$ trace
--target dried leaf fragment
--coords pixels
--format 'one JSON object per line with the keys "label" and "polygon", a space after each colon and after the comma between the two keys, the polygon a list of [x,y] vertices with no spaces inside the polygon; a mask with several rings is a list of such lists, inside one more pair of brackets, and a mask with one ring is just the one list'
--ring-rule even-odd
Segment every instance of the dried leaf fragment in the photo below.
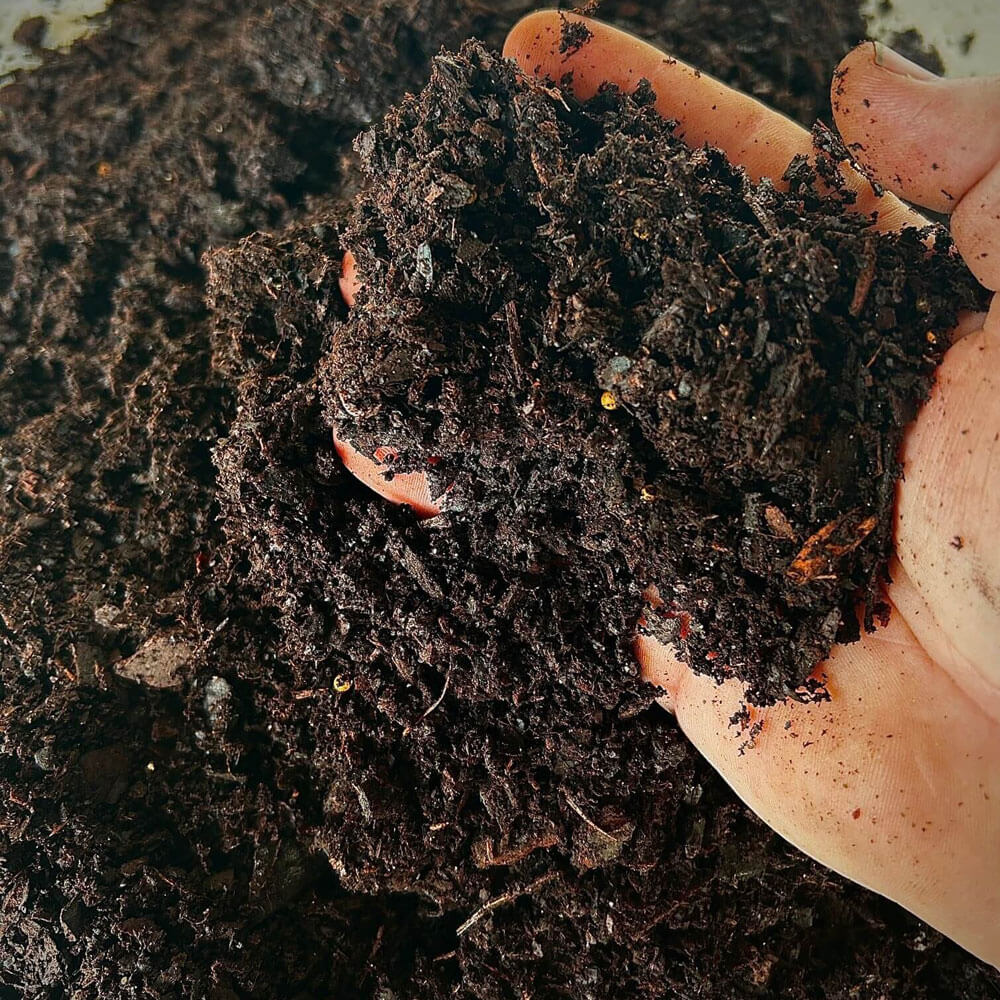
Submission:
{"label": "dried leaf fragment", "polygon": [[815,579],[831,574],[838,559],[856,549],[874,529],[877,523],[877,517],[872,515],[858,521],[859,512],[852,511],[826,524],[808,539],[786,572],[791,581],[800,586]]}
{"label": "dried leaf fragment", "polygon": [[795,540],[796,537],[795,532],[788,519],[778,506],[770,504],[765,507],[764,512],[765,519],[770,529],[778,536],[790,540]]}

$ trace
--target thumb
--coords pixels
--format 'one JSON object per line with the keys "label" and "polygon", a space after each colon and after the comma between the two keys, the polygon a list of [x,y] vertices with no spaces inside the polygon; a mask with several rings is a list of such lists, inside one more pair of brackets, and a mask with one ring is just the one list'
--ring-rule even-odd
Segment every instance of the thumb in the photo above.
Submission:
{"label": "thumb", "polygon": [[850,150],[873,177],[902,198],[935,211],[953,213],[952,230],[957,245],[972,270],[983,283],[994,290],[1000,286],[1000,76],[948,80],[938,77],[880,44],[867,42],[853,50],[840,64],[834,78],[831,97],[836,123]]}

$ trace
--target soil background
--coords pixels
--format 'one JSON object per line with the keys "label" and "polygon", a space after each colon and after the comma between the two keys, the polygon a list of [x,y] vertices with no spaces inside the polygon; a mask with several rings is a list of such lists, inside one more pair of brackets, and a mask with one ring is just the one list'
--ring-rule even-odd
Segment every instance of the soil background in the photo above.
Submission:
{"label": "soil background", "polygon": [[[354,136],[427,76],[432,54],[473,34],[496,46],[528,3],[264,3],[133,0],[112,9],[102,30],[0,91],[0,457],[0,637],[0,997],[542,997],[557,996],[1000,997],[1000,977],[902,911],[810,863],[751,816],[660,715],[639,720],[658,729],[663,782],[643,796],[647,864],[565,865],[552,880],[534,857],[494,845],[466,905],[441,912],[441,888],[381,871],[347,891],[322,840],[327,817],[371,810],[378,789],[318,766],[310,748],[338,745],[330,720],[368,710],[342,690],[352,664],[290,662],[280,644],[279,609],[261,604],[246,548],[227,523],[226,458],[265,449],[264,475],[253,484],[277,549],[313,515],[287,502],[286,477],[267,477],[268,461],[292,470],[314,412],[279,406],[265,434],[233,423],[256,383],[269,395],[315,362],[323,346],[300,335],[293,318],[304,308],[337,310],[336,273],[314,220],[334,214],[357,190]],[[831,70],[865,27],[849,4],[609,3],[601,12],[806,123],[824,116]],[[210,296],[205,255],[257,231],[285,234],[258,238],[261,255],[302,260],[300,288],[257,287],[243,302]],[[360,502],[334,468],[301,468],[302,478]],[[406,793],[405,767],[389,760],[381,796]],[[497,900],[503,901],[459,936],[469,919]]]}

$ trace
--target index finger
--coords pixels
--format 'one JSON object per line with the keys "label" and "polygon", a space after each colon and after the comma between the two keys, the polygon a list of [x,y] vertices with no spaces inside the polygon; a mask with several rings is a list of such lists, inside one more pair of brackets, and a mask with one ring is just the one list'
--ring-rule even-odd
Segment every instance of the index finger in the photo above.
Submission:
{"label": "index finger", "polygon": [[[504,47],[504,56],[514,59],[525,74],[558,82],[568,78],[568,88],[583,101],[593,96],[604,83],[610,83],[629,94],[646,78],[656,94],[656,108],[663,117],[678,121],[677,134],[693,149],[707,143],[724,151],[732,162],[743,166],[754,180],[769,176],[779,188],[785,171],[794,156],[814,154],[810,132],[779,112],[676,59],[631,34],[589,18],[548,9],[526,16],[511,30]],[[907,225],[926,226],[926,220],[892,195],[877,196],[866,178],[846,166],[842,171],[848,186],[859,195],[854,209],[863,213],[878,212],[878,228],[897,229]],[[591,36],[584,44],[565,52],[559,51],[565,23],[582,22]]]}

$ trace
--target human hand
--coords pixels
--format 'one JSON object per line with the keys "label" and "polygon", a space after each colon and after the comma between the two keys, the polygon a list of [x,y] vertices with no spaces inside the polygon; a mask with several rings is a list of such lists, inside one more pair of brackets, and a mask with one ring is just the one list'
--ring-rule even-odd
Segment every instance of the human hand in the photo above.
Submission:
{"label": "human hand", "polygon": [[[1000,544],[1000,297],[988,316],[967,317],[939,369],[934,393],[907,434],[895,516],[896,556],[888,595],[894,609],[888,626],[852,645],[838,647],[820,668],[831,700],[810,705],[792,701],[749,712],[760,731],[753,748],[743,753],[745,735],[729,721],[745,702],[743,685],[694,674],[654,638],[640,637],[636,650],[648,677],[662,687],[682,729],[747,804],[781,835],[830,868],[897,901],[985,960],[1000,965],[1000,883],[995,876],[1000,835]],[[835,77],[833,95],[837,126],[856,155],[888,189],[929,208],[952,213],[952,235],[971,269],[990,290],[1000,289],[1000,78],[945,81],[868,42],[846,56]],[[662,115],[679,120],[679,132],[690,145],[717,145],[755,177],[780,178],[794,154],[811,152],[810,134],[786,118],[620,31],[589,21],[594,38],[570,56],[559,54],[560,15],[542,11],[515,26],[504,49],[527,73],[560,80],[570,70],[576,95],[586,99],[606,80],[630,91],[644,77],[651,81]],[[879,200],[864,179],[854,176],[861,212],[879,211],[879,227],[892,228],[923,221],[890,195]]]}
{"label": "human hand", "polygon": [[[907,437],[896,515],[897,554],[889,596],[895,608],[888,626],[852,645],[837,648],[821,668],[831,700],[810,706],[794,702],[749,711],[760,731],[754,748],[744,753],[745,734],[729,722],[746,701],[743,686],[692,674],[667,648],[643,636],[636,647],[647,676],[660,685],[684,732],[750,806],[776,830],[816,859],[907,907],[984,959],[1000,964],[1000,890],[991,876],[1000,833],[1000,579],[1000,552],[991,541],[1000,528],[1000,473],[1000,306],[988,317],[968,317],[941,367],[935,392]],[[955,207],[953,233],[975,272],[991,289],[1000,284],[1000,121],[990,120],[989,107],[1000,108],[1000,81],[909,80],[875,64],[870,44],[849,55],[835,84],[838,125],[887,186],[933,208]],[[629,91],[643,78],[651,80],[661,114],[680,121],[679,133],[693,146],[710,141],[755,176],[780,177],[794,154],[812,152],[809,134],[787,119],[620,31],[588,21],[594,38],[573,54],[560,54],[561,15],[545,11],[521,22],[511,33],[505,51],[529,74],[559,79],[572,69],[572,88],[585,99],[607,80]],[[387,481],[383,453],[367,458],[340,441],[336,444],[347,468],[388,500],[408,503],[423,517],[440,509],[422,473],[397,473]],[[863,212],[878,211],[880,228],[924,222],[891,195],[879,199],[863,177],[851,176]],[[358,281],[348,254],[342,286],[350,303]],[[975,150],[961,149],[965,135],[977,137]]]}

